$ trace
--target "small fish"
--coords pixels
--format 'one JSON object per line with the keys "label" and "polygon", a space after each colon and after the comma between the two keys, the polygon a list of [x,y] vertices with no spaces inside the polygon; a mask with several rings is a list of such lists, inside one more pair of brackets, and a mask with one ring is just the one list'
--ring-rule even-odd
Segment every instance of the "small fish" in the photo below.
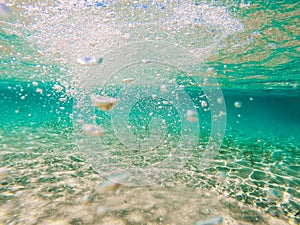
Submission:
{"label": "small fish", "polygon": [[108,111],[112,109],[118,104],[119,100],[114,98],[92,94],[90,97],[91,99],[92,104],[100,109],[104,111]]}

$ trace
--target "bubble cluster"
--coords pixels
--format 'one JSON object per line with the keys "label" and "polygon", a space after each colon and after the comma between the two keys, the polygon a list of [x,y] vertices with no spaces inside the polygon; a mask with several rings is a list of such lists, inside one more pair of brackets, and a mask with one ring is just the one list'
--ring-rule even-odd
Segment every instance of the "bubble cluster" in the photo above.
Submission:
{"label": "bubble cluster", "polygon": [[[216,153],[224,134],[226,113],[220,114],[220,112],[225,112],[225,108],[222,94],[217,85],[209,86],[203,86],[204,79],[211,84],[217,83],[213,76],[208,78],[204,76],[205,71],[198,71],[199,59],[181,48],[164,43],[150,42],[137,43],[123,47],[103,56],[104,60],[103,64],[91,67],[82,79],[80,89],[80,95],[77,94],[73,112],[75,133],[79,148],[92,166],[102,174],[109,177],[116,173],[129,173],[130,179],[123,182],[132,185],[142,185],[155,183],[167,178],[180,170],[191,156],[193,151],[197,146],[200,138],[206,142],[199,168],[207,166]],[[94,134],[82,135],[82,130],[81,124],[94,124],[102,127],[105,131],[103,137],[93,139]],[[193,97],[192,90],[188,91],[190,84],[198,84],[197,92],[201,92],[200,97]],[[88,129],[83,132],[92,131],[97,129]],[[123,82],[128,80],[130,74],[130,82]],[[172,49],[166,53],[165,49]]]}

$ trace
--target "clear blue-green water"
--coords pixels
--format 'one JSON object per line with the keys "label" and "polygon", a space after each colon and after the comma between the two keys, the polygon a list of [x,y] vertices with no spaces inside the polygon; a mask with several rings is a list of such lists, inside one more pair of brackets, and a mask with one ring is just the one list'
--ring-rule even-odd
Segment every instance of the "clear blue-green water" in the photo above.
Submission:
{"label": "clear blue-green water", "polygon": [[[11,1],[0,7],[0,224],[194,224],[198,221],[218,215],[223,219],[222,224],[299,224],[300,198],[300,69],[299,22],[300,6],[298,1],[272,1],[98,1],[43,2]],[[117,190],[99,191],[99,185],[111,174],[154,166],[171,156],[170,174],[158,173],[158,179],[151,173],[131,174],[136,185],[123,185]],[[118,99],[118,105],[110,111],[104,111],[92,105],[89,97],[91,93],[111,96]],[[88,123],[96,124],[104,128],[104,136],[93,137],[83,134],[81,126]],[[80,65],[76,59],[84,57],[104,58],[100,65]],[[215,144],[208,165],[204,163],[206,148],[211,138],[222,145]],[[191,104],[199,121],[187,121],[186,115]],[[164,43],[164,49],[155,49],[155,43]],[[132,78],[132,82],[121,82],[125,78]],[[147,183],[153,175],[156,182]],[[139,43],[146,43],[145,48],[141,48]],[[191,57],[183,57],[186,51]],[[140,46],[127,48],[123,46]]]}

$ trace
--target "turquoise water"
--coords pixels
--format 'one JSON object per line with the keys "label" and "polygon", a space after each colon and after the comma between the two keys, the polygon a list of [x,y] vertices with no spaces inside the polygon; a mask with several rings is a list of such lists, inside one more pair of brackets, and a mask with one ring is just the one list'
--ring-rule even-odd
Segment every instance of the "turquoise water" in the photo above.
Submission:
{"label": "turquoise water", "polygon": [[[191,3],[178,1],[105,1],[41,2],[37,3],[13,1],[0,7],[0,126],[0,224],[194,224],[198,221],[218,215],[222,217],[224,224],[298,224],[300,207],[300,138],[299,21],[299,3],[295,1],[258,2],[238,1],[195,1]],[[112,96],[119,101],[116,107],[106,112],[91,104],[90,93]],[[113,190],[99,190],[103,181],[114,174],[129,172],[131,181]],[[102,137],[91,137],[82,133],[82,124],[95,123],[105,129]],[[104,57],[99,65],[81,65],[76,61],[84,57]],[[186,116],[188,109],[196,113],[198,118]],[[213,144],[211,152],[206,149],[211,139]],[[132,78],[132,82],[121,82],[126,78]],[[165,159],[167,163],[155,170]]]}

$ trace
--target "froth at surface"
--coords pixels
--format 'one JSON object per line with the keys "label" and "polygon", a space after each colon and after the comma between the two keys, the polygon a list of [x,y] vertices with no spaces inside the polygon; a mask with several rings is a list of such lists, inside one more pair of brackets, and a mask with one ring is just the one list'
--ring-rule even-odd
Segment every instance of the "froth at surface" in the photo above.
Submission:
{"label": "froth at surface", "polygon": [[209,56],[210,53],[222,47],[222,43],[227,36],[235,33],[243,31],[243,24],[231,16],[229,11],[224,7],[201,4],[197,5],[190,3],[182,3],[178,1],[172,1],[165,3],[165,1],[101,1],[103,2],[92,1],[22,2],[16,2],[11,3],[11,8],[20,12],[21,17],[24,17],[23,27],[26,40],[34,45],[47,56],[49,60],[65,64],[71,67],[72,76],[82,73],[82,68],[76,64],[77,57],[98,57],[107,52],[124,45],[124,44],[149,40],[166,41],[178,45],[191,51],[199,57],[203,58]]}

